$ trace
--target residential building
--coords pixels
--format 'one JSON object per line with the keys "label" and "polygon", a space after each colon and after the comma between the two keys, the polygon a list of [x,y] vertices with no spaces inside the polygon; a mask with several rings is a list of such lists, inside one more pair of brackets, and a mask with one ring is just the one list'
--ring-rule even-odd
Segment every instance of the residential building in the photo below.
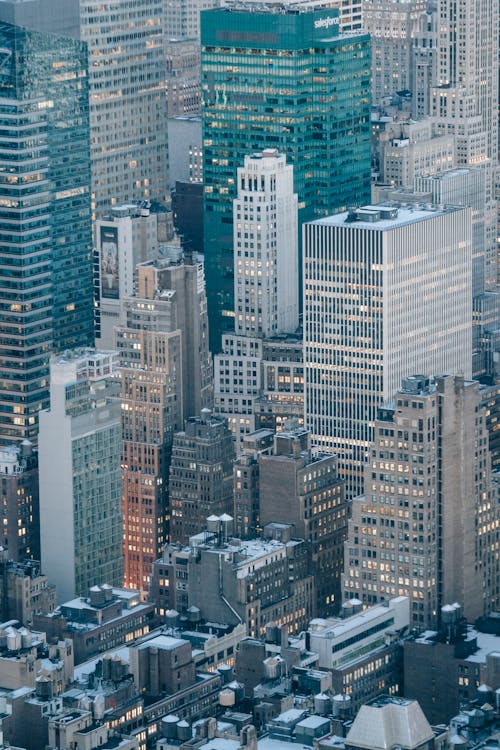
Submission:
{"label": "residential building", "polygon": [[202,13],[201,32],[202,98],[205,198],[205,256],[212,351],[220,351],[222,333],[234,328],[234,300],[233,201],[237,194],[237,168],[243,164],[246,155],[269,148],[278,150],[294,168],[294,192],[298,195],[299,227],[304,221],[368,200],[370,186],[370,136],[369,113],[370,89],[370,41],[368,35],[339,33],[339,11],[322,2],[271,4],[234,2],[222,8]]}
{"label": "residential building", "polygon": [[274,438],[274,450],[270,454],[262,453],[258,456],[259,470],[259,523],[263,526],[274,523],[285,523],[292,526],[294,536],[305,540],[310,548],[312,559],[312,571],[316,580],[316,611],[320,617],[338,611],[341,603],[341,575],[343,559],[343,547],[347,532],[348,505],[345,499],[343,482],[337,473],[336,457],[323,451],[312,448],[310,432],[290,420]]}
{"label": "residential building", "polygon": [[260,528],[260,492],[259,479],[260,473],[259,454],[271,454],[274,441],[274,430],[262,429],[244,436],[242,452],[235,461],[233,465],[233,484],[235,533],[240,538],[247,539],[254,538]]}
{"label": "residential building", "polygon": [[92,206],[93,218],[99,218],[110,206],[145,200],[166,201],[168,185],[167,107],[165,93],[165,62],[163,41],[163,0],[141,0],[132,4],[119,3],[102,8],[95,0],[81,0],[80,5],[80,37],[88,46],[89,102],[91,137],[92,189]]}
{"label": "residential building", "polygon": [[123,580],[120,447],[121,443],[120,406],[117,389],[110,380],[116,368],[117,358],[115,353],[91,349],[76,349],[54,358],[51,363],[51,408],[40,415],[39,461],[40,491],[40,532],[42,565],[50,582],[56,585],[59,601],[85,594],[89,588],[105,579],[118,586]]}
{"label": "residential building", "polygon": [[175,433],[173,441],[169,477],[170,513],[170,541],[186,544],[190,537],[203,531],[208,517],[214,515],[219,516],[232,513],[233,505],[233,469],[234,447],[231,433],[224,420],[212,416],[209,409],[203,409],[200,417],[190,417],[185,421],[184,431]]}
{"label": "residential building", "polygon": [[6,445],[26,439],[36,443],[38,432],[38,413],[49,404],[49,352],[93,343],[93,318],[91,257],[89,128],[86,47],[79,42],[25,29],[2,22],[0,26],[0,42],[7,56],[0,85],[0,106],[3,149],[2,193],[6,196],[0,211],[2,271],[0,275],[3,302],[0,308],[0,323],[4,332],[0,349],[0,443]]}
{"label": "residential building", "polygon": [[27,560],[23,562],[17,562],[10,559],[7,551],[3,551],[0,557],[1,598],[2,606],[0,610],[0,616],[3,621],[16,620],[23,625],[31,624],[34,614],[39,612],[48,613],[52,612],[56,606],[56,591],[54,586],[49,583],[47,577],[41,572],[39,563],[34,560]]}
{"label": "residential building", "polygon": [[497,607],[500,593],[497,562],[496,531],[500,525],[500,515],[491,476],[491,467],[485,411],[480,408],[479,384],[456,376],[438,376],[433,384],[425,375],[404,378],[392,404],[381,409],[375,427],[369,462],[365,468],[365,494],[354,500],[345,551],[343,589],[345,598],[357,597],[367,605],[399,595],[407,596],[411,602],[411,625],[417,629],[436,628],[441,607],[447,602],[461,602],[467,619],[473,620]]}
{"label": "residential building", "polygon": [[379,205],[366,207],[305,225],[304,296],[305,420],[314,444],[337,454],[339,474],[345,479],[348,497],[362,492],[362,474],[373,436],[373,427],[379,406],[391,400],[403,377],[416,371],[462,373],[468,379],[471,375],[472,349],[472,266],[470,209],[447,207],[404,207]]}
{"label": "residential building", "polygon": [[53,646],[47,645],[44,633],[29,630],[25,627],[19,629],[6,622],[0,626],[3,643],[0,649],[0,688],[8,690],[16,690],[24,688],[35,688],[36,679],[42,677],[46,683],[50,683],[52,695],[60,695],[72,679],[73,667],[73,648],[70,640],[64,640]]}
{"label": "residential building", "polygon": [[412,78],[413,69],[412,64],[413,38],[419,27],[420,15],[426,11],[426,0],[407,0],[397,3],[392,0],[362,0],[363,28],[372,36],[372,96],[374,104],[379,104],[386,97],[391,96],[398,92],[415,90]]}
{"label": "residential building", "polygon": [[24,440],[20,444],[16,444],[0,449],[0,479],[2,491],[2,534],[1,545],[8,550],[9,559],[16,562],[20,562],[30,558],[35,560],[40,558],[39,496],[38,477],[38,456],[30,441]]}
{"label": "residential building", "polygon": [[62,711],[60,715],[49,718],[48,724],[48,745],[55,750],[68,750],[75,747],[83,747],[87,750],[124,750],[139,750],[139,744],[137,739],[132,736],[111,733],[107,726],[99,720],[99,706],[92,711],[79,709]]}
{"label": "residential building", "polygon": [[138,591],[114,588],[108,584],[92,586],[87,597],[79,597],[61,604],[54,612],[46,614],[38,614],[34,616],[34,626],[46,633],[48,642],[57,641],[62,638],[69,638],[73,641],[75,665],[79,664],[110,649],[130,642],[148,633],[155,620],[154,605],[149,603],[141,603]]}
{"label": "residential building", "polygon": [[174,248],[172,258],[163,258],[139,266],[137,295],[124,300],[124,324],[116,329],[116,342],[121,361],[121,389],[123,442],[122,451],[123,487],[122,504],[124,523],[125,587],[139,589],[145,595],[149,589],[152,563],[158,558],[167,539],[169,517],[167,480],[173,437],[181,428],[186,418],[211,405],[212,393],[212,373],[208,342],[208,326],[204,285],[203,266]]}
{"label": "residential building", "polygon": [[107,215],[95,222],[94,285],[96,345],[106,349],[112,349],[115,343],[114,329],[120,322],[121,307],[124,299],[133,295],[137,274],[136,268],[138,264],[154,260],[160,255],[161,249],[166,243],[172,240],[173,230],[171,215],[163,206],[144,202],[112,207]]}
{"label": "residential building", "polygon": [[140,691],[155,696],[165,693],[172,694],[188,687],[195,682],[195,668],[191,645],[189,641],[163,634],[159,634],[135,644],[130,647],[130,667],[136,686]]}

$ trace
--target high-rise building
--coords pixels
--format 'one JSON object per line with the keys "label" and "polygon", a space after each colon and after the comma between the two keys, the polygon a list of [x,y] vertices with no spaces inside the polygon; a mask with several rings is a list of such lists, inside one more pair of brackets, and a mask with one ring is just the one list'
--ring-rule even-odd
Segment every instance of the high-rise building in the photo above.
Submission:
{"label": "high-rise building", "polygon": [[89,588],[103,581],[120,586],[123,575],[120,452],[121,433],[119,392],[112,378],[117,362],[116,353],[90,349],[80,349],[66,352],[51,362],[51,407],[40,414],[39,464],[40,488],[40,535],[42,564],[49,581],[56,585],[59,602],[86,594]]}
{"label": "high-rise building", "polygon": [[370,41],[368,35],[339,34],[339,11],[324,2],[236,3],[201,14],[203,129],[205,200],[205,256],[210,323],[211,348],[220,351],[222,332],[234,329],[234,305],[233,200],[237,194],[237,168],[242,165],[247,154],[271,148],[283,153],[294,168],[294,189],[298,196],[299,223],[370,199]]}
{"label": "high-rise building", "polygon": [[412,60],[414,34],[418,32],[420,16],[426,9],[426,0],[362,0],[363,28],[372,36],[372,88],[373,102],[378,105],[384,97],[391,96],[398,92],[413,91],[414,85],[412,78],[413,69]]}
{"label": "high-rise building", "polygon": [[38,477],[38,455],[28,440],[0,449],[0,482],[2,490],[2,506],[0,512],[2,520],[0,543],[8,552],[10,561],[21,562],[27,559],[40,560],[39,496]]}
{"label": "high-rise building", "polygon": [[495,172],[498,161],[498,40],[499,3],[494,0],[440,0],[437,4],[437,49],[436,71],[430,96],[431,114],[435,119],[437,132],[453,134],[455,138],[457,166],[475,167],[480,166],[486,171],[486,201],[485,205],[486,241],[485,286],[491,289],[497,282],[497,208],[495,190]]}
{"label": "high-rise building", "polygon": [[119,324],[121,307],[124,299],[133,295],[137,264],[156,259],[160,253],[161,246],[172,239],[173,231],[170,213],[163,206],[138,203],[119,206],[110,209],[108,215],[96,221],[95,228],[94,277],[95,325],[96,342],[101,348],[110,349],[114,347],[114,327]]}
{"label": "high-rise building", "polygon": [[186,420],[184,430],[175,434],[173,442],[169,478],[170,522],[170,542],[188,543],[190,537],[201,532],[206,526],[206,519],[211,516],[231,515],[233,508],[233,468],[234,448],[232,435],[223,419],[211,416],[210,409],[203,409],[200,417],[191,417]]}
{"label": "high-rise building", "polygon": [[[299,321],[298,287],[299,283],[297,221],[297,198],[293,185],[293,167],[286,164],[285,156],[272,149],[265,149],[262,153],[246,156],[244,166],[237,169],[237,197],[234,201],[234,275],[235,333],[223,335],[222,353],[215,356],[215,405],[217,411],[227,417],[229,425],[236,438],[238,452],[242,445],[243,436],[256,430],[256,404],[258,399],[264,398],[264,392],[276,389],[280,395],[285,389],[285,370],[288,365],[288,379],[295,373],[294,365],[299,358],[294,344],[301,348],[301,341],[289,342],[289,336],[296,331]],[[280,361],[282,383],[276,371],[278,366],[266,368],[264,361],[268,359]],[[294,389],[294,381],[288,380],[288,397]]]}
{"label": "high-rise building", "polygon": [[261,429],[249,434],[244,437],[242,445],[242,451],[233,464],[234,523],[236,536],[245,539],[254,538],[260,528],[259,454],[271,454],[274,442],[274,431],[269,429]]}
{"label": "high-rise building", "polygon": [[168,191],[167,110],[165,92],[165,63],[163,41],[163,0],[139,0],[133,3],[115,3],[103,6],[95,0],[80,0],[81,39],[88,44],[92,179],[92,209],[94,217],[98,217],[112,205],[119,205],[133,201],[150,200],[165,201]]}
{"label": "high-rise building", "polygon": [[375,427],[369,462],[365,469],[365,494],[354,500],[345,551],[343,590],[345,598],[358,597],[365,605],[387,600],[396,595],[409,596],[411,603],[411,624],[418,628],[436,628],[442,605],[453,601],[461,604],[468,619],[472,620],[497,607],[500,596],[496,534],[500,523],[500,513],[491,477],[491,466],[485,410],[480,408],[479,383],[456,376],[439,376],[433,384],[427,377],[419,375],[405,378],[392,403],[381,409]]}
{"label": "high-rise building", "polygon": [[79,42],[0,23],[0,43],[6,57],[0,78],[1,178],[3,200],[0,209],[1,256],[2,260],[0,322],[3,333],[0,349],[0,443],[7,444],[25,439],[36,441],[38,430],[38,412],[48,406],[49,390],[48,381],[50,352],[93,343],[93,317],[91,249],[89,131],[86,47]]}
{"label": "high-rise building", "polygon": [[121,386],[123,441],[122,447],[125,586],[145,593],[149,590],[151,566],[167,539],[169,514],[167,480],[173,437],[182,427],[186,418],[212,405],[212,371],[208,343],[208,326],[204,285],[203,266],[187,258],[183,261],[181,253],[173,261],[165,258],[138,266],[137,295],[124,300],[124,322],[116,330],[116,342],[121,361]]}
{"label": "high-rise building", "polygon": [[209,9],[217,7],[221,4],[221,0],[184,0],[180,3],[179,0],[166,0],[164,11],[164,31],[165,39],[169,40],[173,39],[180,40],[188,39],[193,40],[198,40],[200,36],[200,12]]}
{"label": "high-rise building", "polygon": [[341,575],[343,560],[343,546],[347,533],[348,508],[345,499],[343,482],[338,475],[335,456],[311,448],[311,437],[309,432],[291,421],[276,435],[272,454],[263,453],[258,457],[259,467],[259,519],[262,526],[272,523],[286,523],[292,526],[294,536],[304,539],[310,547],[313,571],[316,582],[316,611],[319,617],[339,611],[341,603]]}
{"label": "high-rise building", "polygon": [[406,373],[416,371],[462,373],[469,379],[471,375],[472,315],[471,209],[380,206],[367,207],[306,224],[304,254],[304,320],[305,418],[313,443],[339,455],[339,473],[345,478],[348,496],[362,493],[362,472],[373,436],[373,428],[379,406],[391,399]]}

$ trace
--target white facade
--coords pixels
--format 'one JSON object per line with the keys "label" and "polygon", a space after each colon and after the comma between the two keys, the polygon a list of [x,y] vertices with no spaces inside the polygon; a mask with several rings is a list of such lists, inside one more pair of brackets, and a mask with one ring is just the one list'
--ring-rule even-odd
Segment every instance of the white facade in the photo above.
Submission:
{"label": "white facade", "polygon": [[405,374],[419,371],[471,375],[472,327],[472,263],[470,210],[453,208],[402,208],[370,206],[351,214],[344,213],[306,224],[304,231],[304,325],[305,423],[316,445],[339,454],[339,471],[346,480],[347,492],[358,495],[362,490],[362,474],[378,408],[391,399]]}
{"label": "white facade", "polygon": [[88,44],[89,72],[90,155],[92,167],[92,207],[94,219],[100,217],[109,205],[118,205],[136,200],[165,200],[168,193],[167,109],[165,93],[165,65],[163,45],[163,0],[137,0],[133,3],[125,3],[115,0],[103,5],[97,0],[82,0],[80,5],[81,21],[81,39]]}
{"label": "white facade", "polygon": [[[410,623],[410,601],[405,595],[390,599],[385,603],[369,607],[344,619],[336,618],[322,619],[318,618],[311,621],[308,630],[310,651],[317,653],[319,657],[319,667],[323,669],[337,669],[364,650],[369,650],[375,648],[388,632],[392,633],[408,628]],[[356,604],[361,604],[357,599]]]}
{"label": "white facade", "polygon": [[123,574],[120,453],[121,445],[120,407],[118,399],[110,402],[106,381],[116,366],[116,353],[93,350],[75,350],[51,361],[51,409],[40,412],[39,455],[40,532],[42,565],[48,580],[57,587],[58,601],[62,602],[87,593],[90,586],[104,582],[121,586]]}
{"label": "white facade", "polygon": [[[359,30],[362,28],[362,0],[281,0],[280,5],[292,8],[325,9],[334,8],[339,10],[339,29],[340,33]],[[271,0],[244,0],[245,4],[250,7],[256,3],[262,5],[273,1]],[[221,0],[220,5],[231,5],[235,0]]]}
{"label": "white facade", "polygon": [[199,39],[200,35],[200,11],[218,7],[222,4],[221,0],[166,0],[164,13],[165,17],[165,38],[169,40],[174,39],[180,40],[186,38],[195,39]]}
{"label": "white facade", "polygon": [[244,166],[237,169],[237,197],[234,201],[234,267],[235,333],[223,337],[222,353],[214,357],[215,395],[216,412],[225,416],[236,440],[237,451],[241,450],[243,437],[256,429],[255,412],[256,401],[265,391],[262,375],[264,342],[269,338],[294,333],[299,322],[298,287],[298,203],[293,186],[293,167],[286,164],[286,157],[272,148],[245,158]]}
{"label": "white facade", "polygon": [[419,18],[426,8],[426,0],[362,0],[363,28],[372,36],[372,88],[373,102],[378,105],[384,97],[392,95],[396,92],[413,89],[412,64],[413,38],[419,27]]}
{"label": "white facade", "polygon": [[234,269],[235,331],[238,335],[270,337],[277,334],[294,332],[298,324],[298,200],[293,188],[293,167],[286,164],[286,157],[273,149],[263,150],[262,155],[245,156],[244,166],[237,169],[237,197],[233,203],[235,265]]}

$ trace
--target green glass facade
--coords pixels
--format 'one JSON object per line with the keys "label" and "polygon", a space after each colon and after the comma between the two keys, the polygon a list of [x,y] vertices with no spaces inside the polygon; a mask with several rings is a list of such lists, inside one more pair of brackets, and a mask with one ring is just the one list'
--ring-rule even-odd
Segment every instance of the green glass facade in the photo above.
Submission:
{"label": "green glass facade", "polygon": [[49,352],[93,344],[93,313],[91,247],[90,178],[87,61],[86,46],[79,42],[0,23],[0,444],[27,438],[36,442],[38,427],[38,412],[49,405]]}
{"label": "green glass facade", "polygon": [[237,9],[209,10],[201,14],[204,176],[205,264],[212,350],[218,351],[222,332],[233,328],[233,241],[232,202],[236,195],[236,170],[243,164],[245,155],[268,148],[277,148],[294,167],[294,181],[299,200],[299,223],[340,211],[351,205],[361,205],[370,201],[370,40],[368,35],[338,35],[338,10],[265,12]]}

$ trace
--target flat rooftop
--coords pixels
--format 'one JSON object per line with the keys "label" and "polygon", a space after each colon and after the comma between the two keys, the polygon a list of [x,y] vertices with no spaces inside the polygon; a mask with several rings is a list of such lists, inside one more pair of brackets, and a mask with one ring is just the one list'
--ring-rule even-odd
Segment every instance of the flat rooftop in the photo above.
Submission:
{"label": "flat rooftop", "polygon": [[389,204],[368,205],[356,208],[355,212],[358,218],[348,220],[349,212],[344,212],[310,222],[315,225],[338,226],[349,228],[376,231],[389,231],[399,227],[424,221],[465,209],[463,207],[451,206],[437,206],[428,204],[398,205]]}

